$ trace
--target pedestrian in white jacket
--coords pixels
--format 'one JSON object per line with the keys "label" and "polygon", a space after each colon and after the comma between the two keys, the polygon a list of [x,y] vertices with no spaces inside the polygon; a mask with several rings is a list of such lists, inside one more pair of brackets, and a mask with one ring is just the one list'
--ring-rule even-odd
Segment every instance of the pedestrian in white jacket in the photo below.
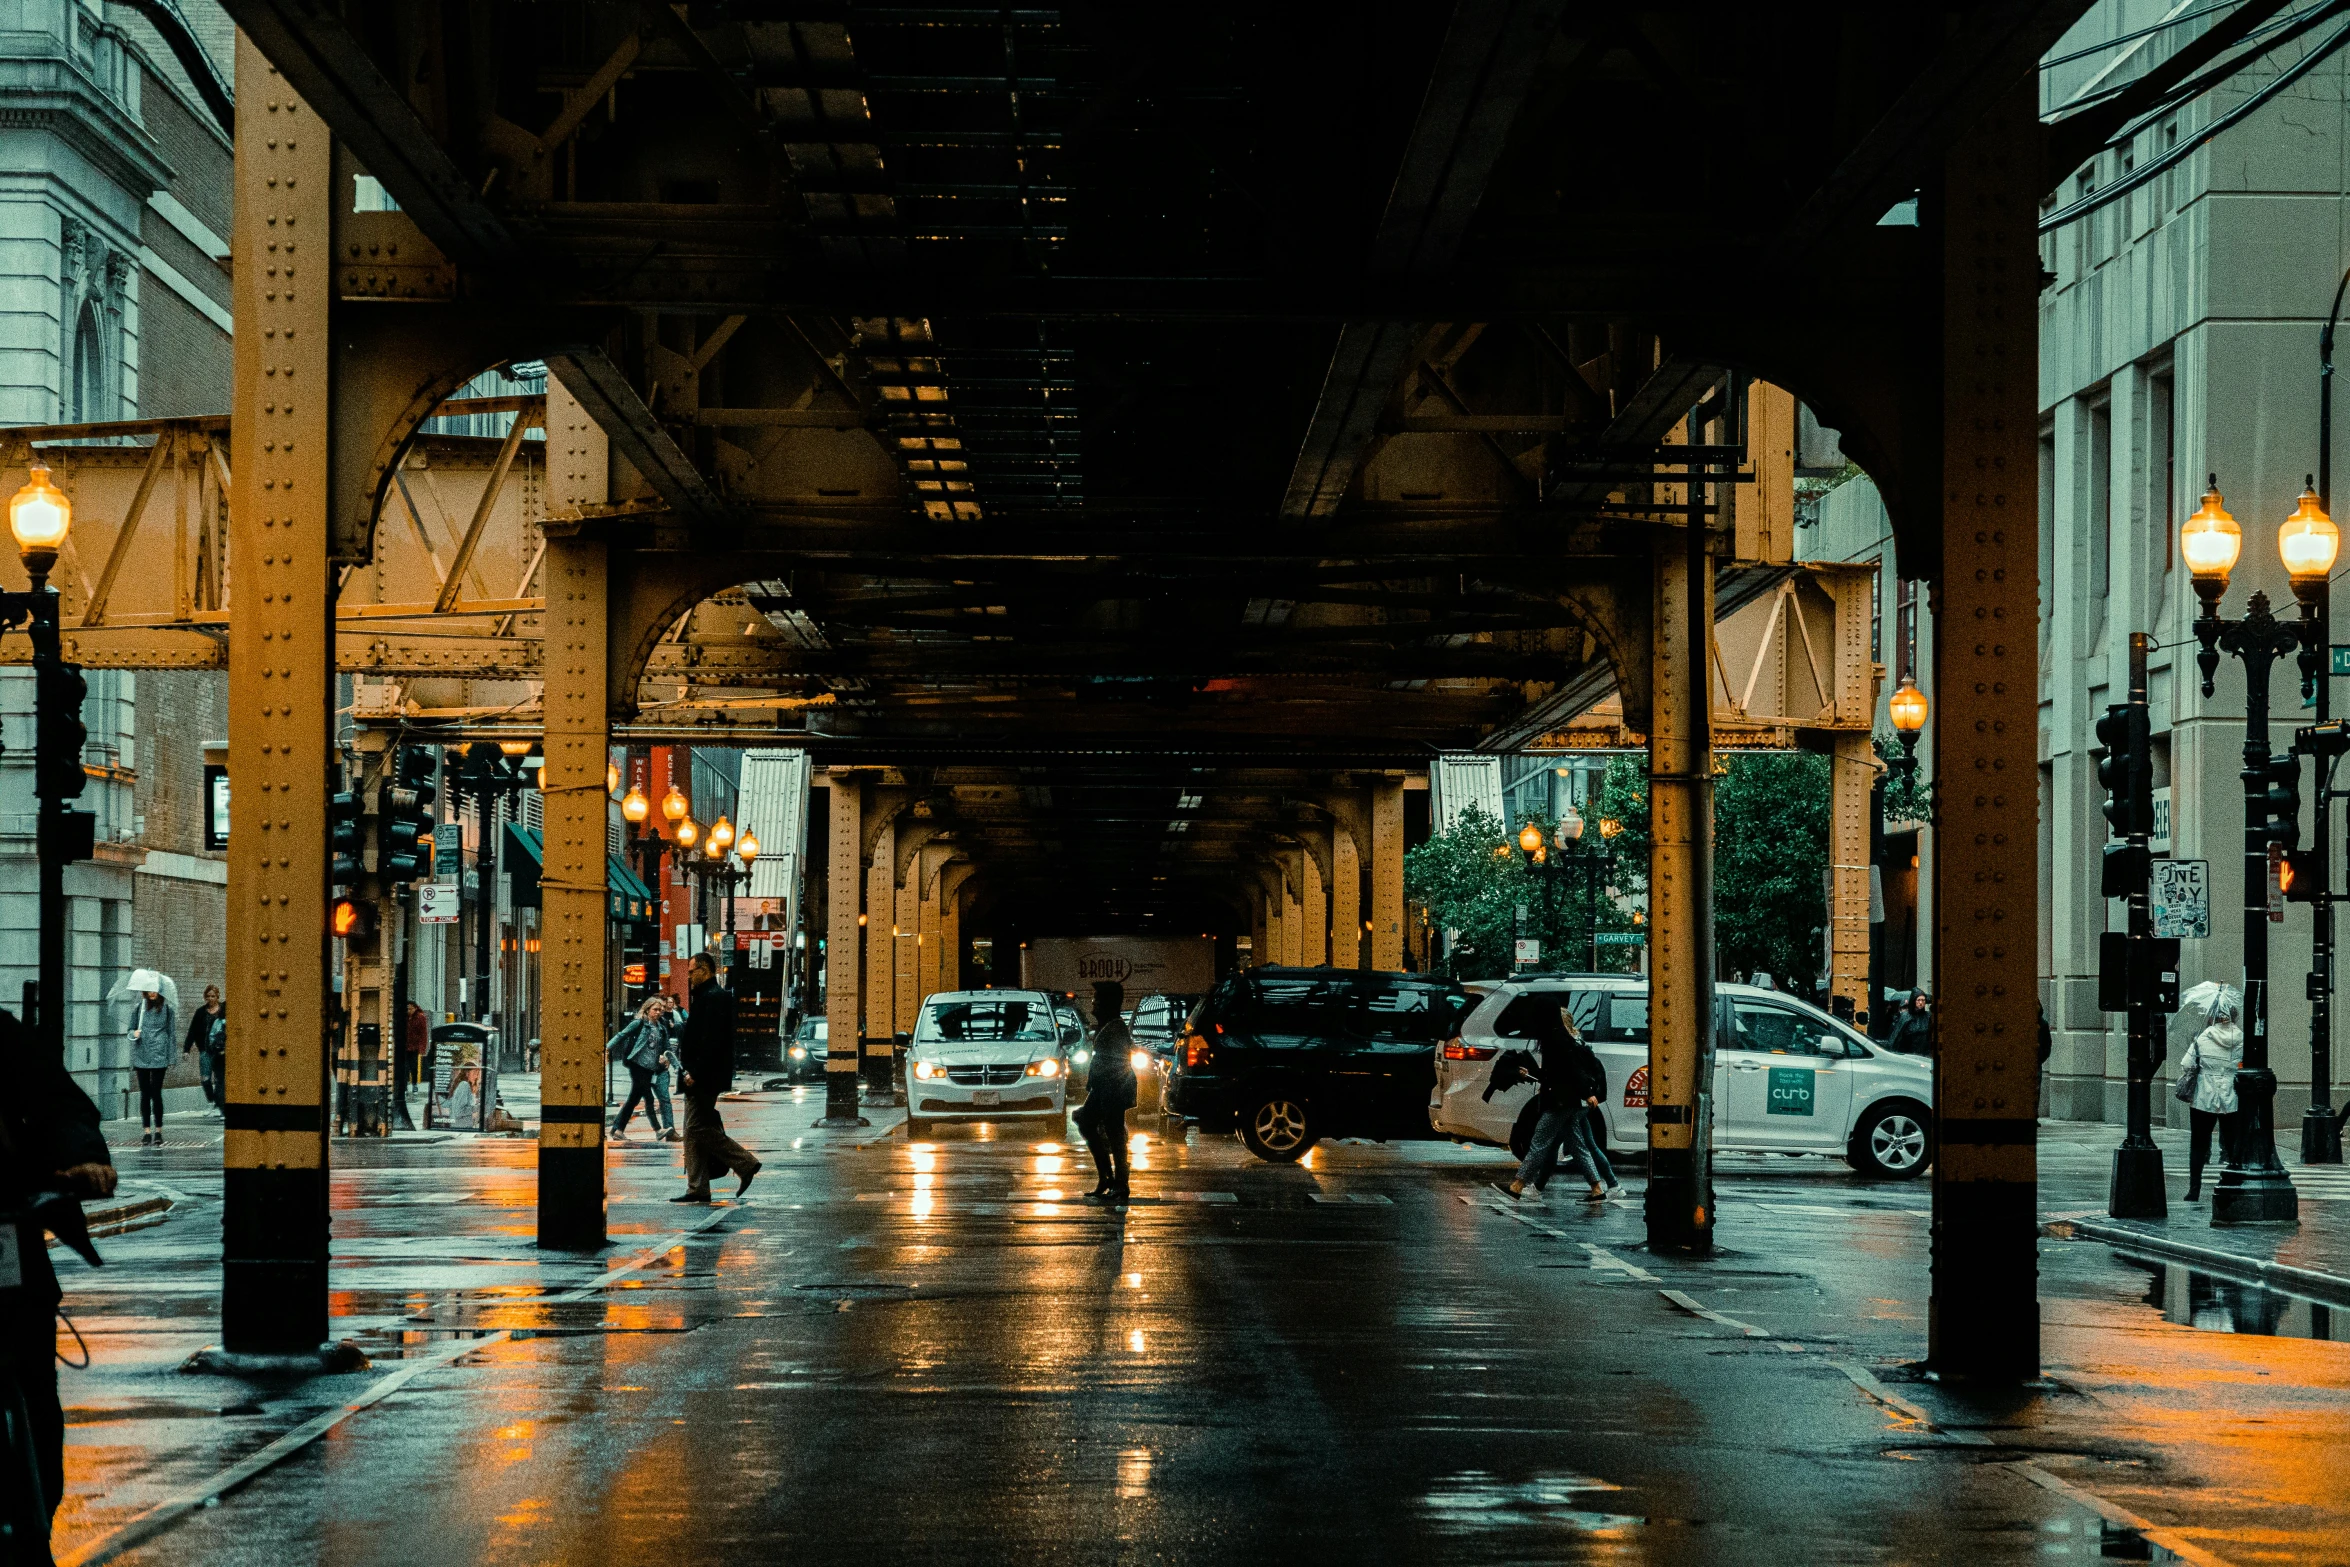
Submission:
{"label": "pedestrian in white jacket", "polygon": [[2190,1109],[2189,1183],[2185,1201],[2199,1201],[2202,1172],[2208,1158],[2213,1130],[2218,1128],[2222,1162],[2230,1158],[2236,1141],[2239,1104],[2235,1079],[2244,1053],[2239,1002],[2231,995],[2223,995],[2209,1014],[2206,1026],[2197,1034],[2180,1062],[2180,1073],[2194,1073]]}

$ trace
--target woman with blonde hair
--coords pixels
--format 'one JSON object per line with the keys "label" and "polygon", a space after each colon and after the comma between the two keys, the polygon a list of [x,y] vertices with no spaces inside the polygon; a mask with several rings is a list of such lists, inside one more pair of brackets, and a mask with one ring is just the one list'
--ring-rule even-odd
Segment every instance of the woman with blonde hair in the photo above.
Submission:
{"label": "woman with blonde hair", "polygon": [[626,1127],[641,1103],[658,1137],[673,1139],[673,1123],[664,1084],[660,1080],[666,1073],[669,1043],[666,1019],[671,1003],[663,996],[650,997],[608,1042],[607,1052],[629,1070],[632,1085],[609,1134],[612,1141],[626,1141]]}

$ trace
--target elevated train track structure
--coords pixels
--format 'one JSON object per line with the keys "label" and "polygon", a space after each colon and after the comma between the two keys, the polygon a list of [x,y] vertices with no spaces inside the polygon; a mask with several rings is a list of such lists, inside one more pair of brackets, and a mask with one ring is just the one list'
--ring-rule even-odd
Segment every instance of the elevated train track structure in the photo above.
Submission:
{"label": "elevated train track structure", "polygon": [[[1042,898],[1169,921],[1262,919],[1314,886],[1371,923],[1366,961],[1400,958],[1400,793],[1433,754],[1558,730],[1612,691],[1618,737],[1648,746],[1654,815],[1650,1239],[1665,1248],[1709,1246],[1710,774],[1718,726],[1864,748],[1874,672],[1853,652],[1848,577],[1796,568],[1777,475],[1800,396],[1880,485],[1906,572],[1938,591],[1940,1121],[1932,1362],[1954,1378],[2034,1374],[2034,222],[2049,176],[2032,71],[2080,1],[1911,8],[1568,7],[1554,0],[1359,7],[1050,7],[227,2],[242,30],[237,68],[236,377],[224,464],[205,454],[191,525],[176,520],[188,459],[123,451],[88,461],[92,489],[169,468],[173,511],[147,511],[131,552],[188,537],[188,570],[121,572],[73,644],[95,663],[131,642],[217,660],[226,613],[240,818],[232,842],[230,1138],[224,1330],[235,1348],[303,1348],[325,1332],[325,767],[335,669],[367,676],[371,722],[480,728],[527,707],[547,753],[541,1240],[600,1245],[606,751],[615,736],[790,737],[826,769],[833,951],[854,951],[860,910]],[[421,432],[484,369],[529,359],[551,371],[536,438],[463,443]],[[873,1022],[839,971],[830,989],[837,1076]],[[2127,95],[2066,122],[2075,141],[2142,108]],[[101,523],[79,562],[121,553]]]}

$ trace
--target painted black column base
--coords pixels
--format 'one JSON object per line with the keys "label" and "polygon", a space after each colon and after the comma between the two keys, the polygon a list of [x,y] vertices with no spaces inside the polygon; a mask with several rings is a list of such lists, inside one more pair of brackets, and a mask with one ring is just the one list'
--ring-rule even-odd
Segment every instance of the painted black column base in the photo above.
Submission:
{"label": "painted black column base", "polygon": [[854,1072],[828,1070],[826,1077],[826,1114],[814,1124],[817,1128],[850,1129],[869,1126],[870,1122],[859,1114],[858,1079]]}
{"label": "painted black column base", "polygon": [[1693,1256],[1709,1255],[1713,1252],[1714,1207],[1709,1174],[1689,1150],[1651,1149],[1651,1170],[1643,1198],[1648,1247],[1654,1252]]}
{"label": "painted black column base", "polygon": [[2040,1318],[2037,1287],[2039,1225],[2036,1181],[1948,1179],[1937,1169],[1931,1237],[1932,1292],[1929,1303],[1928,1369],[1941,1381],[1965,1385],[2020,1386],[2038,1381]]}
{"label": "painted black column base", "polygon": [[542,1144],[539,1150],[537,1222],[537,1243],[541,1248],[576,1251],[598,1251],[608,1244],[604,1179],[604,1150],[600,1145],[588,1148],[553,1147]]}
{"label": "painted black column base", "polygon": [[328,1261],[322,1257],[292,1259],[224,1259],[222,1295],[222,1336],[224,1353],[248,1356],[316,1356],[329,1338]]}
{"label": "painted black column base", "polygon": [[2342,1128],[2334,1110],[2325,1106],[2313,1105],[2305,1109],[2301,1129],[2301,1160],[2303,1164],[2343,1164]]}
{"label": "painted black column base", "polygon": [[2160,1219],[2167,1217],[2167,1195],[2162,1150],[2149,1142],[2143,1147],[2121,1146],[2114,1151],[2108,1213],[2110,1217]]}

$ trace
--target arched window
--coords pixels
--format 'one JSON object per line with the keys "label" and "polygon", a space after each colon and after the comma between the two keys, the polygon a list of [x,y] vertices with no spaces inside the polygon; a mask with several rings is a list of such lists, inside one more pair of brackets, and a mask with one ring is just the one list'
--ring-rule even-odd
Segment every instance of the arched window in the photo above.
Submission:
{"label": "arched window", "polygon": [[113,412],[109,398],[104,331],[100,314],[95,304],[86,304],[81,311],[75,334],[71,372],[72,404],[71,422],[94,422],[110,418]]}

